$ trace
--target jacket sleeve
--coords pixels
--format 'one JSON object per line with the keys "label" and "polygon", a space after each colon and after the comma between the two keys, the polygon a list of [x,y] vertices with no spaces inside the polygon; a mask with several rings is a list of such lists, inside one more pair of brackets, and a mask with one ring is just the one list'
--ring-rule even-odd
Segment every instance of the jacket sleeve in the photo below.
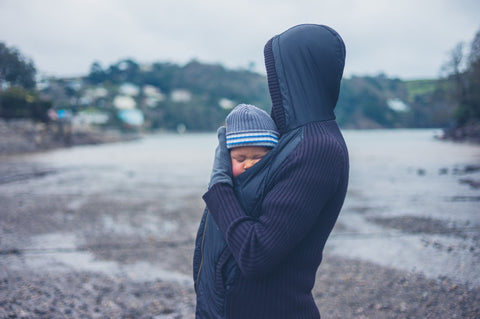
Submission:
{"label": "jacket sleeve", "polygon": [[336,148],[333,144],[328,147],[316,149],[315,154],[306,155],[302,148],[296,150],[289,157],[276,178],[273,186],[266,196],[263,202],[261,216],[257,219],[247,216],[242,210],[230,185],[219,183],[214,185],[203,197],[210,211],[234,256],[242,273],[246,276],[254,276],[263,274],[276,265],[291,252],[298,243],[308,234],[322,210],[329,200],[337,187],[341,163],[338,150],[334,151],[330,147]]}

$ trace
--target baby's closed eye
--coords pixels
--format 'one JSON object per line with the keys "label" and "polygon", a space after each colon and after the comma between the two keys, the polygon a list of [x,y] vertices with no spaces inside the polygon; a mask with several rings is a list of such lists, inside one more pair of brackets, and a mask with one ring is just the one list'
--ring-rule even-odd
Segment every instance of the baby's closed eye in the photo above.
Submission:
{"label": "baby's closed eye", "polygon": [[246,158],[244,157],[232,157],[232,161],[233,160],[240,163],[244,161],[245,161]]}

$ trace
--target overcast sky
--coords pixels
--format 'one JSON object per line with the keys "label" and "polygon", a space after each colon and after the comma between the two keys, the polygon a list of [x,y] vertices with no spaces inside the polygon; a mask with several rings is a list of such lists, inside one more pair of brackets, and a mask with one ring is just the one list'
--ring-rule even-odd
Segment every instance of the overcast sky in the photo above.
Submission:
{"label": "overcast sky", "polygon": [[451,50],[461,41],[469,44],[480,27],[480,1],[476,0],[245,0],[238,1],[218,0],[0,0],[0,41],[17,48],[26,56],[32,59],[40,73],[61,76],[86,75],[93,61],[99,61],[104,68],[124,58],[132,58],[140,63],[160,61],[183,64],[193,59],[208,63],[220,63],[230,68],[247,68],[253,61],[256,71],[264,72],[263,57],[263,47],[268,39],[294,25],[302,23],[315,23],[329,25],[338,31],[345,41],[347,50],[346,75],[373,75],[383,72],[389,76],[408,79],[437,77]]}

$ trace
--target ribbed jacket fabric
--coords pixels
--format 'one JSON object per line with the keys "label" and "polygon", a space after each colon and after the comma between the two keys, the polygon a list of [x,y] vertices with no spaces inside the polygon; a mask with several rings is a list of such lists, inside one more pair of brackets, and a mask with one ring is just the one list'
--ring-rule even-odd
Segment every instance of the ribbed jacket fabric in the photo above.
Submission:
{"label": "ribbed jacket fabric", "polygon": [[303,140],[289,157],[274,183],[274,187],[266,196],[262,205],[262,215],[257,219],[245,215],[236,199],[232,187],[226,184],[215,184],[203,197],[238,264],[241,272],[226,298],[226,318],[319,318],[320,316],[311,293],[317,269],[321,261],[323,248],[343,203],[347,187],[348,175],[348,154],[335,121],[311,123],[305,126]]}
{"label": "ribbed jacket fabric", "polygon": [[[311,292],[322,257],[323,248],[340,212],[347,191],[349,167],[348,151],[335,119],[333,110],[337,102],[345,57],[345,48],[339,35],[329,27],[318,25],[298,25],[274,37],[265,46],[265,58],[269,88],[272,101],[272,116],[280,133],[277,158],[282,158],[281,164],[262,188],[259,199],[259,211],[252,215],[243,210],[232,186],[220,183],[214,185],[202,196],[209,211],[240,271],[231,285],[225,291],[224,318],[245,319],[320,318],[319,312]],[[292,136],[298,137],[293,145],[287,138]],[[198,302],[205,302],[200,295]]]}

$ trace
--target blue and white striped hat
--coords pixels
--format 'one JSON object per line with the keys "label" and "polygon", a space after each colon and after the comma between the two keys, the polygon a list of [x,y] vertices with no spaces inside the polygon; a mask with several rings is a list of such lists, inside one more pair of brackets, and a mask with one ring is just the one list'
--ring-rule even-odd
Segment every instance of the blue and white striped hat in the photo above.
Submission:
{"label": "blue and white striped hat", "polygon": [[229,114],[226,119],[226,144],[228,149],[244,146],[259,146],[272,147],[277,146],[279,134],[272,118],[264,111],[252,105],[246,104],[239,104]]}

